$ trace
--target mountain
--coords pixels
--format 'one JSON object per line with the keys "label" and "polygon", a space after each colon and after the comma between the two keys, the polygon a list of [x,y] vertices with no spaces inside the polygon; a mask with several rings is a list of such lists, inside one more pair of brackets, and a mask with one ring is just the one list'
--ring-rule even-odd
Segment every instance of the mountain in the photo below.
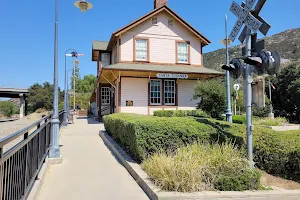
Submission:
{"label": "mountain", "polygon": [[[284,63],[288,63],[290,61],[300,61],[300,28],[295,29],[291,29],[274,35],[263,38],[265,41],[265,48],[270,51],[277,51],[280,53],[282,62],[284,67]],[[225,62],[225,48],[204,54],[204,66],[211,69],[222,71],[221,67]],[[243,45],[240,45],[229,48],[229,53],[230,59],[242,56],[242,49]]]}

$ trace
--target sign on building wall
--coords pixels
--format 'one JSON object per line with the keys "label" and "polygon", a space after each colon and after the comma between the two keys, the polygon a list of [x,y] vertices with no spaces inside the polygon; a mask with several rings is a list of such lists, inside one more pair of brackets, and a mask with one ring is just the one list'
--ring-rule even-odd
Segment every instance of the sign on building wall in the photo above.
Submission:
{"label": "sign on building wall", "polygon": [[158,73],[157,76],[157,78],[165,79],[166,78],[183,79],[188,79],[188,75],[186,74],[172,74]]}

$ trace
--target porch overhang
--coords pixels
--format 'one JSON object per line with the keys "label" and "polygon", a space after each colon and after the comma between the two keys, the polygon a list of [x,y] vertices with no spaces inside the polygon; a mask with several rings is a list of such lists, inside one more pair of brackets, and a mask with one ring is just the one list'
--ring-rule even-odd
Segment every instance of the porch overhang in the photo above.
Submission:
{"label": "porch overhang", "polygon": [[145,63],[141,63],[137,64],[133,63],[117,63],[117,64],[106,66],[102,68],[98,76],[98,82],[108,84],[115,85],[116,81],[120,81],[120,77],[125,77],[148,78],[155,78],[158,73],[179,74],[184,74],[188,75],[188,79],[198,80],[199,79],[206,79],[211,78],[220,77],[225,75],[225,73],[217,71],[200,66],[196,66],[174,65],[157,65]]}

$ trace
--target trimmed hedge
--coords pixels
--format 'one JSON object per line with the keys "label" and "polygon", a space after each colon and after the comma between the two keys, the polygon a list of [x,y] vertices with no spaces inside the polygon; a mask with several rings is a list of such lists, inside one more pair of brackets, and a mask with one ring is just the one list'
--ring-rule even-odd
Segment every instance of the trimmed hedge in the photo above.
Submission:
{"label": "trimmed hedge", "polygon": [[158,111],[154,111],[154,116],[163,117],[186,117],[190,116],[197,117],[202,117],[209,118],[210,116],[208,114],[201,110],[156,110]]}
{"label": "trimmed hedge", "polygon": [[[253,132],[253,141],[254,161],[256,164],[256,166],[270,174],[300,182],[300,131],[290,131],[278,132],[267,128],[256,126]],[[236,137],[240,136],[243,138],[243,142],[239,140],[237,144],[242,147],[246,148],[246,136],[245,125],[233,124],[226,122],[214,120],[208,120],[204,119],[200,122],[205,123],[213,123],[217,126],[215,127],[223,130],[228,139],[230,139],[230,134]]]}
{"label": "trimmed hedge", "polygon": [[[233,115],[232,118],[232,122],[238,124],[246,124],[246,117],[241,115]],[[226,121],[226,117],[225,116],[224,121]]]}
{"label": "trimmed hedge", "polygon": [[[142,160],[152,154],[161,150],[168,151],[174,151],[180,146],[192,143],[196,141],[203,140],[211,142],[233,142],[240,147],[246,148],[246,129],[245,125],[235,124],[225,122],[212,119],[185,117],[162,117],[146,116],[131,114],[112,114],[104,117],[104,124],[107,131],[131,156],[138,160]],[[259,168],[269,173],[293,180],[300,181],[300,131],[275,132],[273,130],[261,127],[256,127],[253,133],[253,138],[254,160]]]}
{"label": "trimmed hedge", "polygon": [[119,113],[110,115],[104,117],[104,123],[106,131],[136,160],[142,160],[148,156],[161,150],[170,151],[174,151],[179,147],[184,145],[193,143],[197,141],[203,140],[207,141],[211,135],[216,130],[212,127],[210,125],[199,123],[192,118],[162,117],[144,116],[140,115]]}

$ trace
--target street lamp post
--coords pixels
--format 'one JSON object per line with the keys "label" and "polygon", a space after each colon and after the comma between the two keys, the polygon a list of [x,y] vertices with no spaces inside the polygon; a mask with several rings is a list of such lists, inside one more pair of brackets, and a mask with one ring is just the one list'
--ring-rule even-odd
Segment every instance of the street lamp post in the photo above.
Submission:
{"label": "street lamp post", "polygon": [[[229,70],[226,70],[226,102],[227,106],[226,113],[226,121],[231,122],[232,122],[232,116],[231,103],[230,86],[230,74]],[[228,31],[227,29],[228,25],[227,15],[225,15],[225,32],[226,38],[223,40],[221,40],[221,43],[225,45],[226,49],[226,64],[228,67],[229,63],[229,57],[228,46],[231,42],[228,38]]]}
{"label": "street lamp post", "polygon": [[77,51],[74,49],[70,49],[66,50],[66,51],[64,55],[65,57],[65,75],[64,90],[65,91],[64,96],[64,112],[63,125],[66,126],[68,125],[68,115],[67,111],[68,101],[67,86],[67,62],[66,58],[67,56],[67,52],[71,50],[77,54]]}
{"label": "street lamp post", "polygon": [[69,115],[70,106],[69,99],[70,99],[69,92],[69,82],[68,82],[70,75],[69,77],[69,72],[73,71],[72,67],[71,70],[70,68],[67,72],[67,100],[68,98],[67,103],[67,115]]}
{"label": "street lamp post", "polygon": [[[60,122],[58,116],[58,0],[55,0],[55,25],[54,46],[54,87],[53,94],[54,92],[53,109],[53,114],[51,122],[51,141],[49,155],[50,158],[58,158],[60,157],[59,138],[59,124]],[[83,12],[93,7],[92,4],[84,0],[80,0],[82,1],[77,1],[73,4],[77,7]]]}

